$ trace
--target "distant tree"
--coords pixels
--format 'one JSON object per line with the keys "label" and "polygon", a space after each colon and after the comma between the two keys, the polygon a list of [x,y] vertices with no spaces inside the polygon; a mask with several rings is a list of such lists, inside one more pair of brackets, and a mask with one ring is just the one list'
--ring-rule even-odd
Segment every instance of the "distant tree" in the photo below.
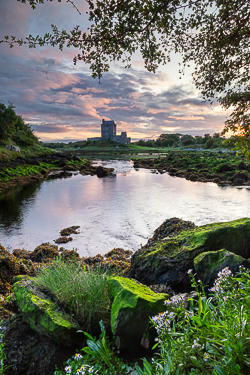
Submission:
{"label": "distant tree", "polygon": [[138,146],[145,146],[145,141],[143,140],[139,140],[137,143]]}
{"label": "distant tree", "polygon": [[155,140],[148,140],[145,142],[145,146],[148,147],[155,147],[156,145],[155,144]]}
{"label": "distant tree", "polygon": [[208,139],[205,144],[205,148],[212,148],[213,144],[215,143],[215,139],[211,137],[211,138]]}
{"label": "distant tree", "polygon": [[219,139],[220,137],[220,133],[214,133],[213,136],[213,138]]}
{"label": "distant tree", "polygon": [[202,144],[203,143],[202,140],[203,140],[201,136],[195,136],[196,143],[198,144]]}
{"label": "distant tree", "polygon": [[182,135],[181,142],[183,146],[192,145],[195,143],[195,139],[190,135],[184,135],[183,137]]}

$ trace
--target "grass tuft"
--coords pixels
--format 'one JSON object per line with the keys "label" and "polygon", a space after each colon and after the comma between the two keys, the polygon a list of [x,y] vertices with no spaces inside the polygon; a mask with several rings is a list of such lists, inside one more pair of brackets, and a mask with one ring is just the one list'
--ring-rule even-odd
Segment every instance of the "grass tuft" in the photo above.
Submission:
{"label": "grass tuft", "polygon": [[103,318],[104,322],[108,320],[110,315],[110,299],[108,289],[108,276],[104,273],[97,269],[86,269],[80,262],[74,261],[70,261],[60,258],[58,258],[51,264],[42,268],[39,275],[35,279],[37,284],[51,294],[56,302],[68,313],[81,324],[84,329],[90,329]]}

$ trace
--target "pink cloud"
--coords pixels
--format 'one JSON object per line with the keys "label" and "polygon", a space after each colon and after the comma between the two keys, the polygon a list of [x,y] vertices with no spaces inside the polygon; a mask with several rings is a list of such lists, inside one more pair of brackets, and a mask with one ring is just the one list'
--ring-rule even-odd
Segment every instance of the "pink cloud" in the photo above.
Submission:
{"label": "pink cloud", "polygon": [[187,121],[189,121],[190,119],[190,121],[205,120],[205,117],[197,116],[170,116],[168,117],[176,120]]}

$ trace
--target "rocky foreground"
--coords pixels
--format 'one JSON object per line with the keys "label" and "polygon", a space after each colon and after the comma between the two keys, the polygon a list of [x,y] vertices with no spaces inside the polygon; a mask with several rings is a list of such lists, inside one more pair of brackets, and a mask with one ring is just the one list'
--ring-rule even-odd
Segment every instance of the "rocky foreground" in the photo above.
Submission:
{"label": "rocky foreground", "polygon": [[[109,284],[111,301],[110,322],[107,328],[115,339],[116,346],[122,351],[132,349],[136,351],[141,345],[148,350],[152,347],[155,333],[149,326],[149,317],[165,310],[164,300],[174,298],[181,292],[183,298],[187,301],[191,288],[188,270],[192,268],[197,277],[207,286],[212,285],[217,275],[224,267],[228,267],[235,273],[241,264],[250,269],[250,219],[246,218],[225,223],[218,223],[197,227],[194,223],[174,218],[165,221],[154,233],[147,244],[133,254],[128,250],[114,249],[103,256],[99,254],[90,258],[81,258],[75,250],[70,251],[48,243],[44,243],[31,252],[15,249],[12,254],[0,246],[0,266],[1,318],[5,320],[1,328],[5,336],[6,365],[13,366],[6,370],[6,374],[53,374],[55,363],[59,366],[74,353],[76,348],[80,348],[85,344],[78,339],[77,330],[82,327],[80,322],[73,321],[71,317],[56,304],[51,296],[36,286],[35,278],[41,266],[48,264],[58,257],[78,262],[83,272],[89,267],[100,267],[110,272]],[[66,228],[63,233],[69,235],[70,231]]]}

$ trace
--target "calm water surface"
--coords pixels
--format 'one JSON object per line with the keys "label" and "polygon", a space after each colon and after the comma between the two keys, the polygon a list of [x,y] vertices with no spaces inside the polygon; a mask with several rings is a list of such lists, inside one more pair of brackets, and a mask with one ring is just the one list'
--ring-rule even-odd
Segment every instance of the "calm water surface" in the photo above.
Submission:
{"label": "calm water surface", "polygon": [[154,230],[167,218],[176,217],[193,221],[198,225],[221,221],[228,221],[244,217],[250,217],[250,190],[231,187],[219,187],[215,184],[194,182],[172,176],[152,173],[148,170],[134,170],[130,161],[118,160],[98,162],[106,166],[115,168],[115,175],[100,179],[95,176],[83,176],[79,174],[67,179],[48,180],[32,185],[15,188],[0,196],[0,243],[7,249],[21,248],[31,250],[43,242],[50,242],[59,237],[59,231],[67,226],[80,225],[80,234],[73,236],[73,241],[61,246],[69,249],[76,248],[82,256],[94,255],[98,253],[103,254],[113,248],[118,247],[134,250],[147,242],[147,238],[152,236]]}

